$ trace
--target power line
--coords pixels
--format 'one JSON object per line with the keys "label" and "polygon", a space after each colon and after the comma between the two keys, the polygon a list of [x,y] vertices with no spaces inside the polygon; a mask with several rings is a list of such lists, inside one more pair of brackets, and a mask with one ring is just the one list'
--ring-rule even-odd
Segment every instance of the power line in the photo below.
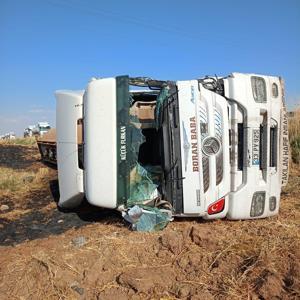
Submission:
{"label": "power line", "polygon": [[197,34],[196,35],[178,28],[163,25],[155,23],[154,25],[149,22],[135,17],[123,15],[119,15],[118,13],[97,8],[90,9],[90,8],[86,6],[83,8],[75,4],[79,4],[70,1],[66,2],[62,1],[58,2],[51,0],[47,0],[48,3],[54,6],[57,6],[65,8],[70,8],[77,11],[77,12],[95,16],[100,16],[110,20],[113,20],[122,23],[135,25],[159,32],[163,32],[177,36],[180,36],[181,38],[194,40],[195,38],[199,39],[204,37]]}

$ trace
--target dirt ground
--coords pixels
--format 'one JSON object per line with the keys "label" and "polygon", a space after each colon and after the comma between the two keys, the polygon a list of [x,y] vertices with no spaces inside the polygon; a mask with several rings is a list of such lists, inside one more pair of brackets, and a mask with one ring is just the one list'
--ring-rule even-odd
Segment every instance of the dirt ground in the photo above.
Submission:
{"label": "dirt ground", "polygon": [[58,193],[57,170],[42,164],[39,160],[37,148],[33,146],[2,145],[0,147],[0,214],[0,299],[300,299],[300,240],[299,235],[300,205],[299,201],[300,181],[300,169],[294,167],[291,173],[289,184],[283,192],[279,216],[263,220],[249,221],[204,221],[200,219],[177,219],[161,232],[149,233],[131,232],[118,214],[112,211],[98,209],[85,204],[77,210],[63,211],[57,208]]}

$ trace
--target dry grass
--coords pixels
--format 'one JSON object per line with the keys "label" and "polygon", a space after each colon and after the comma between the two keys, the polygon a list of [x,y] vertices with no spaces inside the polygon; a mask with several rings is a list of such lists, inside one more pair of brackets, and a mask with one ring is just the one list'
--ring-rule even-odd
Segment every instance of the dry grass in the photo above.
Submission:
{"label": "dry grass", "polygon": [[0,140],[0,143],[6,145],[16,145],[31,146],[36,145],[36,138],[34,137],[27,137],[25,138],[19,138],[7,140]]}
{"label": "dry grass", "polygon": [[39,188],[43,183],[44,180],[47,176],[48,172],[48,168],[39,168],[36,172],[32,171],[21,170],[17,170],[5,167],[0,167],[0,195],[3,194],[9,195],[12,193],[19,193],[20,195],[24,195],[24,193],[30,192],[30,190]]}
{"label": "dry grass", "polygon": [[49,168],[38,164],[39,155],[37,150],[35,137],[30,138],[20,138],[13,140],[0,140],[0,201],[4,196],[7,198],[20,199],[25,197],[35,190],[44,188],[49,178]]}
{"label": "dry grass", "polygon": [[300,108],[297,108],[295,112],[294,116],[289,118],[289,137],[291,148],[291,153],[292,159],[294,163],[300,163]]}

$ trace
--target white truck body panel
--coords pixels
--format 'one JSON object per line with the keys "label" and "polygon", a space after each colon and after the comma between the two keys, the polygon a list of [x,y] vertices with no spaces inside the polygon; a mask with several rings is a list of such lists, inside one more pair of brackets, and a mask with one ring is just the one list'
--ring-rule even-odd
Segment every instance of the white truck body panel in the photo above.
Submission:
{"label": "white truck body panel", "polygon": [[[200,124],[198,121],[198,115],[197,110],[200,100],[200,94],[198,88],[198,82],[194,80],[194,81],[177,81],[178,90],[179,112],[180,121],[181,151],[182,169],[183,185],[184,214],[203,215],[205,211],[205,207],[203,185],[203,172],[199,172],[199,168],[201,164],[202,158],[201,144],[198,142],[200,130]],[[191,119],[193,120],[191,125]]]}
{"label": "white truck body panel", "polygon": [[59,206],[69,208],[77,206],[80,204],[84,197],[83,176],[83,170],[80,169],[78,163],[78,152],[77,129],[77,121],[82,118],[82,103],[83,91],[76,92],[72,91],[57,91],[55,94],[57,102],[56,115],[57,141],[57,160],[59,183],[59,189],[60,193]]}
{"label": "white truck body panel", "polygon": [[88,85],[84,97],[84,144],[85,188],[86,198],[91,204],[107,208],[117,208],[117,170],[116,135],[117,131],[116,126],[116,78],[108,78],[106,79],[98,79],[92,80]]}
{"label": "white truck body panel", "polygon": [[[244,145],[245,149],[244,162],[243,170],[238,171],[235,163],[232,169],[231,177],[232,185],[232,191],[229,197],[229,209],[227,217],[231,219],[247,219],[251,217],[250,214],[253,198],[255,193],[261,193],[265,195],[264,206],[263,213],[254,218],[263,218],[277,214],[279,209],[281,186],[281,156],[278,145],[276,148],[277,154],[277,167],[270,167],[270,129],[271,125],[276,123],[278,127],[278,133],[281,132],[281,125],[282,99],[281,89],[279,88],[277,97],[272,97],[272,84],[275,83],[280,87],[280,82],[278,77],[273,77],[250,74],[233,73],[232,76],[224,80],[225,84],[225,96],[231,99],[236,100],[238,104],[242,106],[244,111],[244,131],[245,141]],[[267,102],[259,103],[254,100],[253,93],[251,86],[251,77],[259,76],[266,81]],[[259,131],[262,124],[266,124],[266,137],[261,145],[261,141],[257,141],[255,136]],[[260,162],[256,157],[256,148],[263,147],[264,162]],[[235,104],[233,110],[233,119],[239,120],[235,123],[242,121]],[[276,207],[271,212],[269,203],[271,197],[276,197]],[[265,165],[260,168],[260,164]],[[281,138],[278,135],[277,139]]]}
{"label": "white truck body panel", "polygon": [[[225,201],[225,207],[218,215],[210,216],[207,212],[207,208],[219,199],[227,197],[230,190],[230,177],[225,175],[228,174],[230,169],[228,153],[229,146],[228,127],[227,101],[221,96],[206,89],[196,80],[190,81],[177,81],[179,93],[179,109],[181,132],[182,174],[184,178],[183,183],[184,214],[202,216],[206,218],[221,218],[226,216],[228,208],[228,201]],[[220,147],[218,153],[208,156],[202,150],[204,140],[211,137],[216,138]],[[207,129],[207,132],[201,132],[201,125]],[[208,186],[203,182],[208,182]]]}

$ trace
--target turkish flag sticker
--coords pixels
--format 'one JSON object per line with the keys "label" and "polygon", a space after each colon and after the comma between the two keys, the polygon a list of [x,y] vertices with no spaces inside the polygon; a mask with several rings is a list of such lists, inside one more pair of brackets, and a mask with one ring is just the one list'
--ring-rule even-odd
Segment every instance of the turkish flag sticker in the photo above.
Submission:
{"label": "turkish flag sticker", "polygon": [[217,201],[211,204],[208,208],[208,214],[211,215],[216,214],[222,212],[225,206],[225,198],[222,198]]}

